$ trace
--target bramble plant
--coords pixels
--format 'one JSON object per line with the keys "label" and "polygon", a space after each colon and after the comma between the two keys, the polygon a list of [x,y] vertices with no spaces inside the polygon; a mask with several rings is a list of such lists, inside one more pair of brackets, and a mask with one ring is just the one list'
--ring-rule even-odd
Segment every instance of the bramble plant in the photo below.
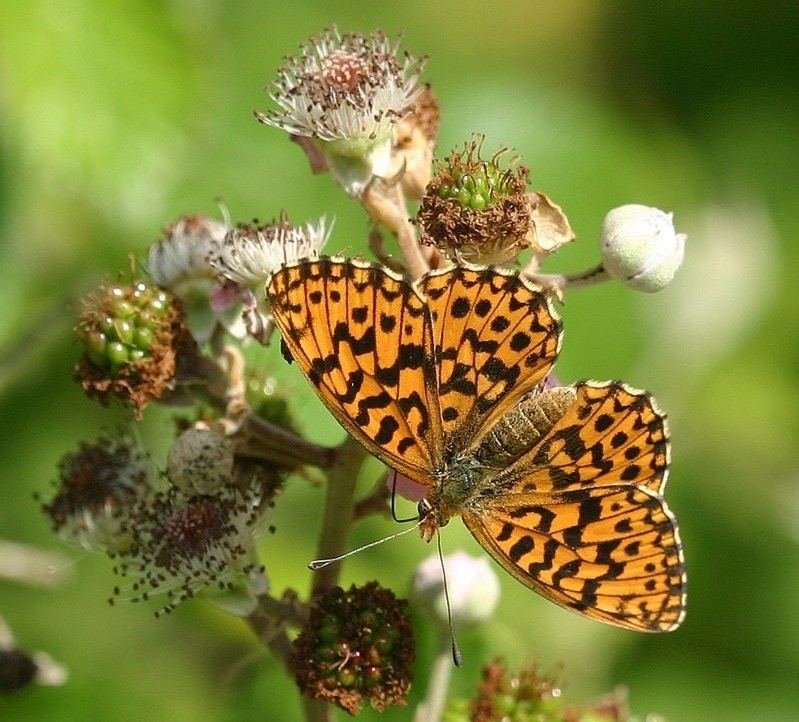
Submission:
{"label": "bramble plant", "polygon": [[[369,246],[378,264],[320,256],[324,245],[335,246],[327,217],[296,226],[279,206],[265,209],[276,221],[258,225],[189,214],[170,224],[131,276],[107,283],[83,302],[75,330],[84,351],[74,371],[90,398],[127,405],[138,422],[149,403],[184,406],[169,457],[159,464],[127,430],[83,444],[61,460],[54,494],[41,505],[55,532],[72,544],[109,555],[119,578],[111,601],[157,599],[157,616],[196,596],[242,618],[296,681],[307,720],[331,720],[336,705],[352,714],[404,703],[412,682],[426,687],[414,720],[617,722],[632,719],[622,692],[583,705],[563,704],[557,682],[531,665],[514,674],[500,660],[487,664],[474,699],[448,699],[454,629],[483,623],[496,608],[500,586],[489,560],[460,553],[425,561],[414,573],[410,602],[375,581],[357,587],[341,582],[351,526],[368,515],[388,515],[395,493],[421,499],[417,526],[428,541],[457,513],[490,555],[521,582],[585,616],[633,629],[664,632],[678,627],[684,612],[684,577],[676,523],[661,498],[669,454],[663,417],[649,396],[619,383],[560,386],[550,371],[560,345],[560,322],[553,307],[571,289],[613,280],[647,293],[665,288],[682,262],[685,237],[674,230],[670,213],[633,204],[609,211],[601,229],[598,266],[576,274],[542,274],[540,264],[575,236],[563,211],[542,192],[529,190],[529,169],[505,148],[486,154],[484,137],[476,134],[442,160],[433,160],[439,123],[437,98],[422,78],[425,63],[379,32],[343,34],[332,28],[302,44],[267,89],[274,108],[256,114],[258,121],[286,132],[303,149],[313,173],[327,173],[370,217]],[[274,589],[256,544],[285,485],[310,472],[324,476],[325,500],[318,527],[317,563],[310,591]],[[281,343],[284,359],[297,365],[350,435],[334,448],[304,439],[293,420],[291,400],[277,394],[272,380],[247,368],[242,345]],[[0,646],[0,691],[14,691],[45,675],[46,663],[17,649],[9,636]],[[431,670],[416,667],[412,606],[435,626],[440,645]],[[370,452],[387,464],[367,495],[356,498],[356,478]],[[555,497],[573,520],[558,527],[549,518]],[[537,551],[546,534],[558,551]],[[393,235],[398,252],[389,251],[383,233]]]}

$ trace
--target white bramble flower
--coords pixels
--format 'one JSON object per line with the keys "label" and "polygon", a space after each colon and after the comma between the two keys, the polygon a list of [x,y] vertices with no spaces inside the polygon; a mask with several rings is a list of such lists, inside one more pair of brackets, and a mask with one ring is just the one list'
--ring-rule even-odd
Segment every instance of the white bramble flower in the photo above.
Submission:
{"label": "white bramble flower", "polygon": [[259,298],[263,295],[263,285],[271,274],[282,265],[305,258],[316,258],[328,239],[332,226],[323,215],[316,224],[309,222],[302,226],[295,226],[290,223],[285,213],[281,213],[280,219],[274,223],[257,226],[242,225],[230,230],[210,258],[211,265],[224,277],[242,286],[249,287],[256,291]]}
{"label": "white bramble flower", "polygon": [[629,204],[610,210],[603,223],[600,240],[600,248],[605,269],[611,277],[636,290],[647,292],[657,292],[670,283],[683,260],[686,236],[675,231],[672,215],[656,208],[635,204]]}
{"label": "white bramble flower", "polygon": [[139,500],[152,490],[155,479],[155,467],[145,453],[127,439],[118,441],[107,437],[100,437],[94,444],[81,443],[77,451],[66,454],[59,463],[59,480],[56,494],[49,503],[43,504],[43,511],[50,517],[54,530],[65,540],[89,550],[95,550],[113,554],[123,551],[131,542],[131,537],[126,528],[128,515]]}
{"label": "white bramble flower", "polygon": [[[444,564],[447,574],[447,583],[453,623],[461,627],[473,626],[489,619],[496,608],[500,593],[499,580],[485,557],[473,557],[461,550],[444,557]],[[447,604],[439,555],[432,555],[420,563],[414,573],[412,584],[412,597],[425,613],[445,629],[448,623]]]}
{"label": "white bramble flower", "polygon": [[413,107],[424,88],[418,80],[425,62],[407,53],[399,54],[399,42],[390,40],[382,32],[341,34],[333,27],[301,44],[299,53],[288,57],[275,82],[265,90],[279,108],[255,113],[260,122],[282,129],[294,135],[313,139],[324,154],[331,173],[352,195],[359,195],[373,175],[383,176],[389,168],[394,126]]}
{"label": "white bramble flower", "polygon": [[152,494],[135,507],[130,517],[129,530],[134,542],[121,557],[115,572],[131,580],[131,585],[116,587],[112,601],[126,599],[133,601],[146,600],[158,595],[166,595],[168,602],[155,614],[159,616],[174,609],[178,604],[202,592],[212,597],[243,589],[245,597],[266,591],[267,583],[255,549],[255,542],[267,505],[262,499],[260,488],[254,485],[242,490],[230,484],[207,495],[186,495],[175,487]]}
{"label": "white bramble flower", "polygon": [[216,246],[221,243],[229,229],[228,224],[199,214],[190,214],[182,217],[164,229],[164,237],[150,247],[146,266],[149,274],[156,285],[172,290],[180,297],[183,286],[205,279],[212,281],[216,278],[216,273],[207,260]]}
{"label": "white bramble flower", "polygon": [[182,217],[164,229],[164,237],[150,247],[145,265],[152,280],[157,285],[168,289],[181,299],[186,316],[187,327],[198,342],[203,343],[210,337],[216,325],[220,322],[231,330],[231,325],[238,314],[217,313],[211,301],[213,293],[217,286],[217,271],[209,264],[209,259],[230,228],[227,222],[215,220],[199,214],[190,214]]}

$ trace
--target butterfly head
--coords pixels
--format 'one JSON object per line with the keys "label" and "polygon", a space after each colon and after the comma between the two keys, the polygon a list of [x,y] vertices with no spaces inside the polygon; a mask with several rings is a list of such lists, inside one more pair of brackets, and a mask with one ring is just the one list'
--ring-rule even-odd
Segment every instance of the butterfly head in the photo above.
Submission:
{"label": "butterfly head", "polygon": [[425,498],[420,501],[418,505],[419,523],[419,528],[423,539],[428,542],[432,540],[438,528],[446,525],[449,520],[449,515],[442,512],[434,500],[432,501]]}

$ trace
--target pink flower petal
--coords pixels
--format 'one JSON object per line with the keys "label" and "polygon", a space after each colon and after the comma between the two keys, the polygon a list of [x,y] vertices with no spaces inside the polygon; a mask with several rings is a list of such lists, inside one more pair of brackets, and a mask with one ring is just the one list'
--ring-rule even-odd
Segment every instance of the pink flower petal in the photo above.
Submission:
{"label": "pink flower petal", "polygon": [[239,286],[235,283],[227,282],[223,284],[215,284],[212,288],[210,294],[210,305],[214,312],[221,313],[231,309],[238,301],[239,297]]}
{"label": "pink flower petal", "polygon": [[396,493],[409,500],[418,502],[426,497],[428,492],[427,487],[414,481],[402,474],[391,469],[389,469],[386,482],[387,486],[391,491],[396,483]]}

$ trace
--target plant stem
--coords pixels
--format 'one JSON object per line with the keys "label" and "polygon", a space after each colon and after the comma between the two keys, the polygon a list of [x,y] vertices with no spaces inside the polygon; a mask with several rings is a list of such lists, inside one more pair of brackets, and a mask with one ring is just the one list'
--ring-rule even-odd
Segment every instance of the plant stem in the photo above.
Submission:
{"label": "plant stem", "polygon": [[390,230],[397,238],[398,245],[402,253],[408,274],[414,279],[418,278],[429,270],[429,266],[418,240],[415,229],[409,218],[404,194],[399,183],[398,183],[390,188],[381,187],[377,184],[369,187],[365,190],[361,198],[362,204],[374,221],[381,224]]}
{"label": "plant stem", "polygon": [[446,705],[453,667],[451,641],[447,633],[441,632],[438,639],[436,655],[430,672],[426,697],[417,708],[414,717],[414,722],[440,722],[444,712]]}
{"label": "plant stem", "polygon": [[245,414],[244,421],[245,429],[265,445],[283,454],[292,454],[301,464],[309,464],[323,468],[329,468],[334,464],[337,454],[335,449],[316,444],[267,421],[250,411]]}
{"label": "plant stem", "polygon": [[547,274],[525,273],[525,277],[537,283],[561,298],[563,290],[570,288],[589,287],[612,279],[600,262],[598,266],[576,274]]}
{"label": "plant stem", "polygon": [[[336,462],[328,471],[326,494],[322,525],[317,548],[317,559],[325,559],[339,556],[347,551],[349,532],[354,516],[354,495],[359,470],[367,455],[362,446],[348,435],[345,440],[336,450]],[[337,585],[341,569],[341,563],[337,562],[324,567],[315,573],[311,591],[311,599]]]}

